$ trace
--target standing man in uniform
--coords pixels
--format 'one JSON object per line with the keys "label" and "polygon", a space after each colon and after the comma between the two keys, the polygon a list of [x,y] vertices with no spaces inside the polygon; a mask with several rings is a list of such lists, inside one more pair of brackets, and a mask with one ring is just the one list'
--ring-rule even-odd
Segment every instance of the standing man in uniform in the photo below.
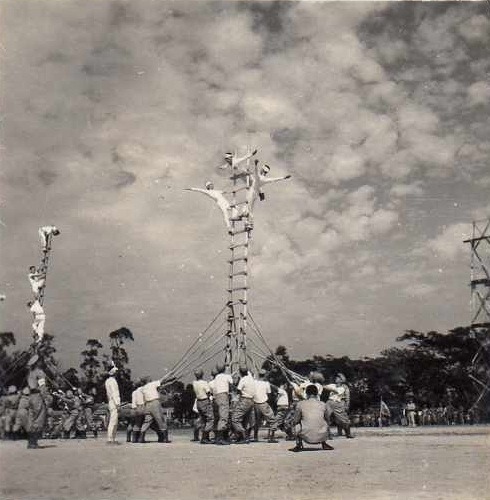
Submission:
{"label": "standing man in uniform", "polygon": [[14,427],[18,405],[20,396],[15,385],[8,386],[8,393],[4,401],[4,421],[5,431],[7,439],[14,439],[13,429]]}
{"label": "standing man in uniform", "polygon": [[27,448],[31,449],[35,449],[39,447],[38,440],[41,436],[46,423],[47,413],[47,406],[45,401],[47,397],[46,376],[40,365],[40,359],[38,355],[33,355],[28,362],[29,371],[27,378],[27,385],[30,391],[28,410],[28,441]]}
{"label": "standing man in uniform", "polygon": [[256,412],[256,426],[260,426],[261,417],[265,418],[269,426],[269,430],[268,443],[275,443],[279,442],[274,437],[276,429],[276,419],[273,411],[268,402],[269,394],[272,394],[271,385],[266,379],[267,373],[264,369],[259,371],[259,379],[255,381],[255,385],[254,404]]}
{"label": "standing man in uniform", "polygon": [[215,444],[220,445],[227,445],[230,443],[226,438],[226,434],[228,430],[229,416],[229,397],[230,387],[233,383],[233,380],[230,374],[225,373],[225,366],[221,364],[216,366],[217,374],[213,381],[213,395],[215,403],[217,407],[218,417]]}
{"label": "standing man in uniform", "polygon": [[233,428],[237,438],[236,444],[248,443],[249,441],[247,437],[247,429],[250,423],[251,415],[254,410],[255,380],[246,367],[242,366],[239,370],[241,378],[240,379],[237,386],[240,396],[232,415],[231,419]]}
{"label": "standing man in uniform", "polygon": [[195,394],[197,411],[200,419],[202,431],[201,444],[210,444],[211,442],[209,436],[210,433],[213,429],[214,421],[214,417],[212,403],[210,400],[211,389],[208,382],[203,379],[203,371],[199,369],[195,373],[196,380],[192,382],[193,389]]}
{"label": "standing man in uniform", "polygon": [[351,434],[349,417],[347,413],[347,409],[350,402],[350,391],[346,383],[346,376],[339,372],[335,377],[333,384],[327,384],[324,388],[330,392],[327,403],[327,407],[329,422],[330,424],[332,417],[335,424],[345,431],[346,438],[354,438]]}
{"label": "standing man in uniform", "polygon": [[105,386],[108,402],[109,411],[110,415],[107,430],[108,439],[107,444],[110,445],[119,445],[120,443],[116,441],[118,422],[118,413],[121,403],[118,383],[115,377],[118,370],[115,365],[108,371],[108,377],[105,382]]}
{"label": "standing man in uniform", "polygon": [[13,434],[15,435],[21,432],[28,432],[28,421],[29,401],[30,391],[29,387],[24,387],[20,396],[16,413],[15,422],[13,428]]}
{"label": "standing man in uniform", "polygon": [[136,443],[140,442],[141,431],[145,418],[145,404],[142,386],[138,386],[132,393],[131,400],[132,415],[131,422],[131,430],[128,430],[127,440],[131,440],[132,443]]}
{"label": "standing man in uniform", "polygon": [[160,399],[160,393],[158,389],[161,387],[162,379],[160,379],[146,384],[141,388],[145,403],[145,412],[151,416],[150,420],[146,418],[141,430],[140,442],[145,443],[145,435],[147,431],[154,422],[155,425],[159,443],[169,443],[167,424],[163,414]]}
{"label": "standing man in uniform", "polygon": [[289,397],[287,391],[287,384],[281,384],[278,389],[276,404],[277,408],[276,416],[276,420],[277,428],[283,431],[286,435],[286,439],[292,439],[293,435],[292,430],[287,421],[286,418],[290,409],[289,401]]}

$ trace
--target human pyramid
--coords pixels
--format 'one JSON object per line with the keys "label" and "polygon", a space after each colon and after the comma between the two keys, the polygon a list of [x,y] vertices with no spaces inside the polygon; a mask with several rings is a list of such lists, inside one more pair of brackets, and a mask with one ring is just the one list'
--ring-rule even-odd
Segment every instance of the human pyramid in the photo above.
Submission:
{"label": "human pyramid", "polygon": [[255,159],[252,169],[243,168],[243,164],[245,163],[256,155],[257,149],[239,158],[230,152],[225,155],[225,164],[218,168],[223,169],[230,168],[236,177],[242,178],[245,183],[248,183],[246,198],[246,202],[243,207],[239,208],[232,205],[225,195],[227,193],[223,190],[215,189],[213,181],[207,181],[205,184],[205,189],[199,188],[188,188],[185,190],[201,193],[214,200],[221,211],[229,234],[233,234],[232,222],[247,218],[247,229],[253,229],[253,208],[256,200],[264,201],[265,197],[263,187],[268,184],[290,179],[292,175],[288,175],[272,178],[267,177],[271,168],[265,164],[261,165],[259,160]]}

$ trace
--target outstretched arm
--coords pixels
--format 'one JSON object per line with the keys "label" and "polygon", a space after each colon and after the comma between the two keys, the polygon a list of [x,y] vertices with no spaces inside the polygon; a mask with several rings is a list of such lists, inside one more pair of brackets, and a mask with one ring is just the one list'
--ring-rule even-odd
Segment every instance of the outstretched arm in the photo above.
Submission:
{"label": "outstretched arm", "polygon": [[260,180],[262,185],[276,182],[289,179],[291,176],[289,173],[288,175],[280,177],[271,178],[262,176]]}
{"label": "outstretched arm", "polygon": [[235,166],[249,159],[257,153],[257,149],[255,149],[255,150],[242,157],[234,159],[233,160],[233,165]]}
{"label": "outstretched arm", "polygon": [[207,196],[216,201],[216,199],[215,197],[210,190],[198,188],[187,188],[183,190],[185,190],[197,192],[201,193]]}

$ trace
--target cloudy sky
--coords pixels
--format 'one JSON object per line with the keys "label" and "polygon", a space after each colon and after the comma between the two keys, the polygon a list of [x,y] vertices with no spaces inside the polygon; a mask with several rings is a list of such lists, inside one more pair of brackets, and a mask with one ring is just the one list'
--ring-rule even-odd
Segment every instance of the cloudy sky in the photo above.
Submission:
{"label": "cloudy sky", "polygon": [[244,151],[247,145],[259,148],[259,156],[272,166],[271,176],[292,173],[293,180],[268,187],[266,201],[257,204],[253,237],[251,311],[271,345],[285,344],[294,358],[325,354],[357,356],[378,354],[407,329],[444,331],[470,322],[469,249],[462,242],[470,233],[472,219],[490,216],[489,186],[490,11],[484,3],[277,2],[135,1],[56,1],[4,0],[0,8],[1,129],[0,217],[7,226],[0,229],[2,243],[0,289],[8,298],[2,303],[0,329],[16,332],[21,347],[30,341],[30,315],[25,305],[31,294],[25,271],[40,258],[37,227],[55,223],[63,232],[55,241],[45,300],[48,332],[55,334],[63,365],[79,364],[79,353],[88,338],[104,339],[110,331],[124,325],[133,331],[137,341],[129,349],[134,373],[158,375],[171,366],[226,301],[228,238],[218,209],[205,197],[182,191],[187,186],[201,186],[208,178],[224,189],[228,181],[216,168],[227,150]]}

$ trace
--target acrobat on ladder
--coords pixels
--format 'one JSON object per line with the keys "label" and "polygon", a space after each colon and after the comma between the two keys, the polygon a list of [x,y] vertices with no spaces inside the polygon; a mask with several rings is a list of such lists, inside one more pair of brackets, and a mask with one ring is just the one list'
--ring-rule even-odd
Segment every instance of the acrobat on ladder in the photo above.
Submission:
{"label": "acrobat on ladder", "polygon": [[44,309],[44,298],[49,260],[52,247],[52,238],[60,234],[60,231],[54,226],[44,226],[39,229],[39,235],[41,240],[42,250],[42,254],[41,261],[39,266],[30,266],[28,275],[33,297],[27,304],[33,316],[32,329],[35,345],[43,341],[46,317]]}

